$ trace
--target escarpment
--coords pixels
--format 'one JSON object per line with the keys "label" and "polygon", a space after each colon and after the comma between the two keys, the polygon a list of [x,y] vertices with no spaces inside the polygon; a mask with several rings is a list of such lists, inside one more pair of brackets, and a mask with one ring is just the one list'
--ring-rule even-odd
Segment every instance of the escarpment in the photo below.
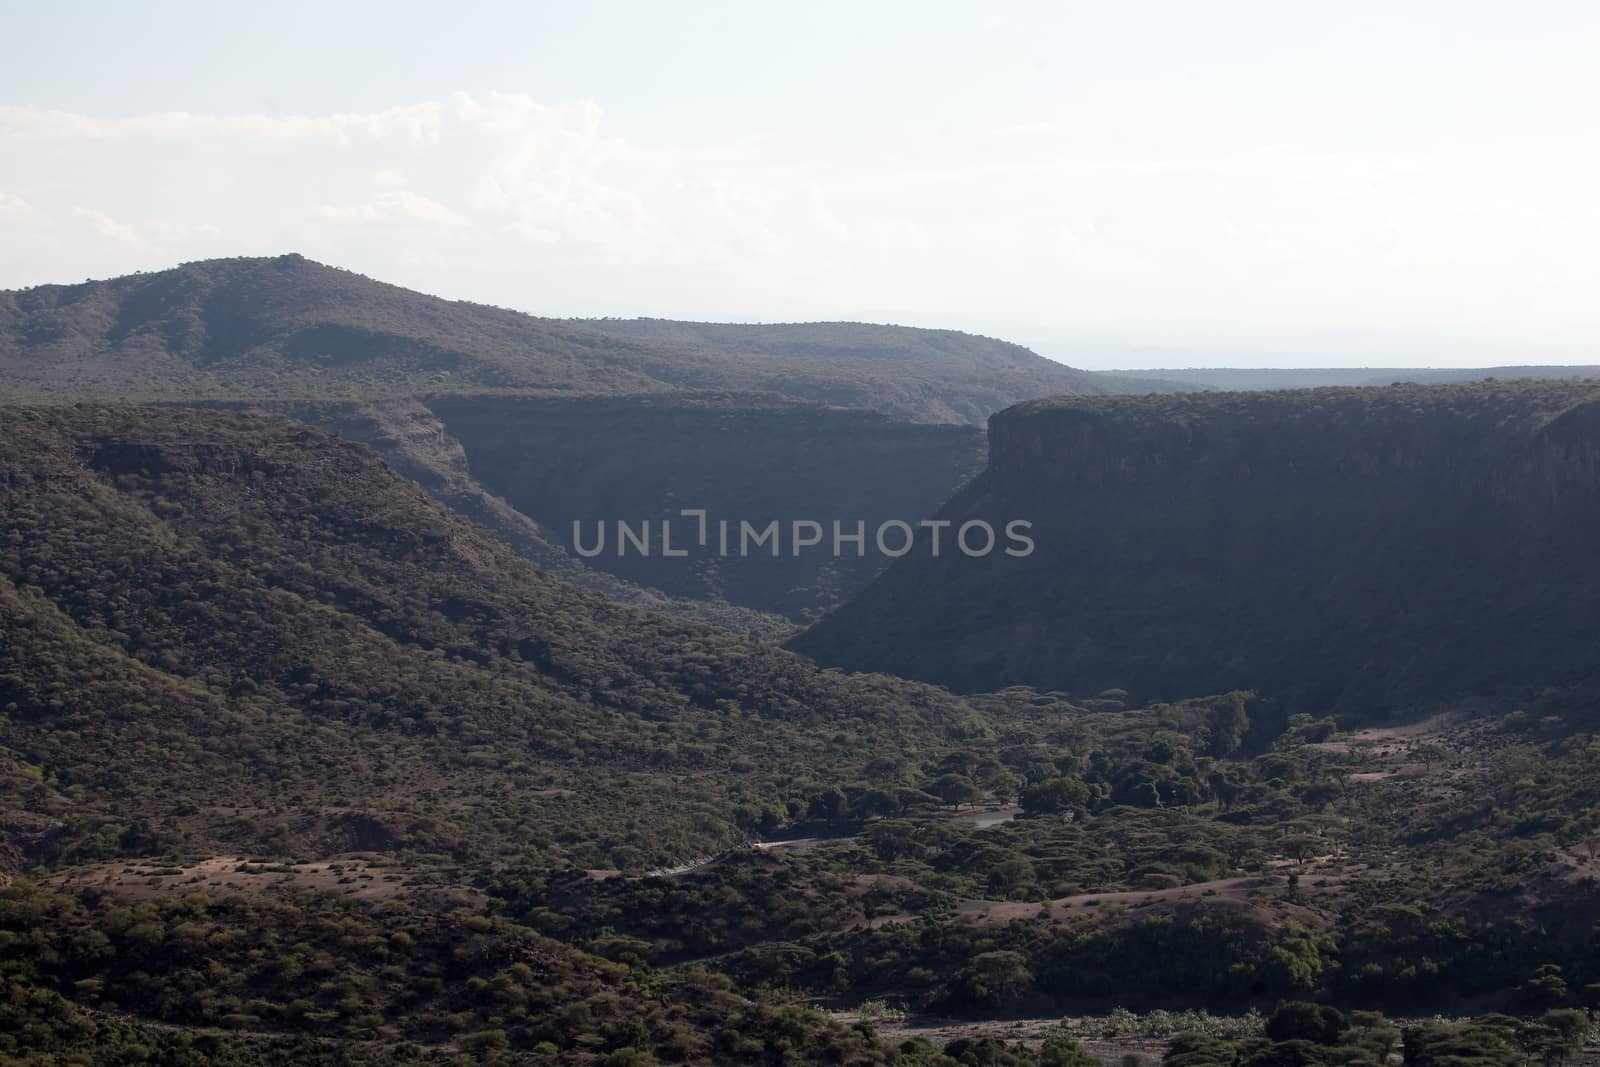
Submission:
{"label": "escarpment", "polygon": [[991,419],[989,466],[940,513],[952,522],[1030,520],[1037,549],[1025,558],[917,552],[898,563],[856,600],[795,640],[794,647],[832,665],[902,673],[973,691],[1020,683],[1084,693],[1120,686],[1146,697],[1253,687],[1300,710],[1359,712],[1477,694],[1528,694],[1595,683],[1600,610],[1600,388],[1592,383],[1528,382],[1138,398],[1066,398],[1020,404]]}
{"label": "escarpment", "polygon": [[[640,398],[434,397],[428,403],[451,435],[462,443],[473,479],[540,525],[550,539],[572,551],[575,522],[593,545],[597,530],[608,529],[612,539],[585,561],[594,570],[677,597],[728,604],[805,621],[858,593],[888,561],[866,541],[832,546],[833,526],[871,531],[884,521],[916,522],[928,516],[982,468],[984,438],[974,427],[901,423],[876,413],[734,394]],[[770,541],[747,551],[738,538],[742,523],[762,530],[775,521],[784,532],[781,548]],[[648,529],[655,539],[645,550],[619,541],[616,523]],[[818,524],[820,542],[802,550],[790,544],[794,522]],[[704,512],[705,535],[684,510]],[[661,542],[662,523],[669,525],[672,548]],[[734,533],[726,539],[717,533],[724,522]]]}

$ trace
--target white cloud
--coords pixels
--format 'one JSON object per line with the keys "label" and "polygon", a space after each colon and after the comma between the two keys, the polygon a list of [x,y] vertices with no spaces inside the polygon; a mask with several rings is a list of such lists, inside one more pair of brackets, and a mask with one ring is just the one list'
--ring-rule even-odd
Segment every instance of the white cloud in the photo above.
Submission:
{"label": "white cloud", "polygon": [[410,220],[448,229],[471,226],[470,221],[463,215],[425,196],[403,189],[387,189],[369,202],[352,206],[323,206],[320,211],[326,218],[378,223],[399,220]]}
{"label": "white cloud", "polygon": [[1042,137],[1053,135],[1059,133],[1061,129],[1060,125],[1054,121],[1044,120],[1033,120],[1013,123],[999,128],[994,132],[996,136],[1006,138],[1019,138]]}
{"label": "white cloud", "polygon": [[1509,327],[1533,323],[1600,334],[1591,281],[1600,271],[1600,212],[1588,191],[1600,181],[1600,160],[1565,143],[1472,144],[1451,155],[1360,151],[1280,144],[1203,156],[1169,154],[1065,123],[1024,122],[931,147],[901,162],[871,162],[841,148],[832,153],[766,136],[691,145],[646,143],[614,134],[597,103],[545,104],[520,95],[461,95],[368,113],[288,116],[169,113],[118,119],[0,105],[0,286],[157,268],[183,259],[295,251],[418,288],[553,313],[645,313],[724,318],[914,317],[936,324],[958,318],[1133,325],[1204,320],[1287,324],[1479,322]]}
{"label": "white cloud", "polygon": [[197,138],[278,142],[333,142],[347,144],[398,138],[417,148],[436,143],[441,123],[442,104],[426,103],[367,114],[337,114],[322,116],[217,115],[171,112],[123,118],[104,118],[56,110],[0,105],[0,144],[31,145],[78,142],[116,142],[171,143],[191,141]]}
{"label": "white cloud", "polygon": [[42,225],[46,222],[45,216],[26,200],[18,195],[0,189],[0,224],[21,227],[30,227]]}
{"label": "white cloud", "polygon": [[79,207],[72,211],[73,216],[84,221],[97,236],[118,244],[140,249],[148,247],[147,242],[139,236],[133,227],[113,219],[101,211]]}

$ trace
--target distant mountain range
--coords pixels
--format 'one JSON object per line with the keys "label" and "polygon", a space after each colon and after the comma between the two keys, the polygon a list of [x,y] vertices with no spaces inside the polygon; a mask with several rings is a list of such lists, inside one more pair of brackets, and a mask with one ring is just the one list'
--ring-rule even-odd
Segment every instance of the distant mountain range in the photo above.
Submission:
{"label": "distant mountain range", "polygon": [[606,319],[567,320],[575,325],[632,340],[722,353],[743,359],[761,358],[779,365],[799,364],[828,378],[828,384],[805,398],[873,409],[913,421],[964,422],[982,426],[989,415],[1020,400],[1061,394],[1084,395],[1137,394],[1191,391],[1192,386],[1141,375],[1082,371],[1040,356],[1018,344],[957,331],[845,322],[770,324],[715,324],[644,318]]}
{"label": "distant mountain range", "polygon": [[865,408],[907,421],[982,425],[989,414],[1019,401],[1060,394],[1106,394],[1120,389],[1169,391],[1182,386],[1109,378],[1068,367],[1013,344],[956,332],[844,323],[737,327],[644,320],[557,320],[421,294],[292,255],[197,262],[149,274],[0,293],[0,387],[7,394],[45,400],[65,393],[95,399],[348,398],[491,390],[537,391],[557,395],[638,395],[704,390],[762,393],[790,400]]}
{"label": "distant mountain range", "polygon": [[1127,375],[1136,374],[1143,380],[1163,381],[1193,388],[1229,391],[1249,391],[1317,388],[1335,386],[1384,386],[1399,382],[1423,384],[1476,381],[1485,379],[1578,378],[1600,378],[1600,365],[1543,366],[1525,365],[1476,368],[1411,368],[1389,367],[1327,368],[1179,368],[1103,372],[1113,381],[1124,380]]}

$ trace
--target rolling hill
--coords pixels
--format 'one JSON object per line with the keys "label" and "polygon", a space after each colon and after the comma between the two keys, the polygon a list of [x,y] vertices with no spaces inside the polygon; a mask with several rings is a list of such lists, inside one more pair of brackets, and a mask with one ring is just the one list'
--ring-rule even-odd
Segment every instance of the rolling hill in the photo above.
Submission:
{"label": "rolling hill", "polygon": [[989,412],[1022,400],[1063,393],[1110,393],[1118,384],[1056,363],[1015,345],[953,332],[852,324],[826,324],[748,328],[615,320],[570,322],[429,296],[291,255],[270,258],[209,260],[147,274],[0,293],[0,376],[6,396],[45,400],[67,395],[95,400],[263,398],[371,399],[376,396],[516,390],[563,395],[631,395],[700,390],[764,393],[790,400],[866,408],[906,421],[980,425]]}
{"label": "rolling hill", "polygon": [[1138,376],[1084,372],[1045,358],[1018,344],[957,331],[849,322],[766,324],[699,323],[647,318],[629,319],[603,318],[569,320],[574,326],[627,339],[767,361],[777,366],[801,366],[826,378],[808,397],[846,406],[865,407],[913,421],[955,422],[982,426],[988,415],[1023,399],[1066,394],[1099,395],[1189,391],[1190,386]]}

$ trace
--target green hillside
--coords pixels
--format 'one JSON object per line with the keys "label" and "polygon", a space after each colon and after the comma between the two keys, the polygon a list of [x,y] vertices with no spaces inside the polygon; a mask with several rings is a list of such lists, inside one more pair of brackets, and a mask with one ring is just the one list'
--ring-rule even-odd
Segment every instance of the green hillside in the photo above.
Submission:
{"label": "green hillside", "polygon": [[[216,414],[87,408],[4,411],[0,591],[6,605],[0,707],[8,707],[13,789],[86,790],[71,832],[50,835],[52,857],[88,856],[131,833],[152,834],[151,847],[292,844],[350,821],[431,852],[483,856],[537,849],[591,866],[651,867],[722,848],[751,832],[740,804],[783,808],[784,799],[858,764],[940,733],[967,713],[957,700],[918,685],[821,673],[800,658],[720,630],[631,611],[542,574],[390,472],[374,454],[298,424]],[[200,791],[274,812],[241,840],[238,820],[187,803]],[[638,803],[650,795],[663,801],[642,823]]]}

